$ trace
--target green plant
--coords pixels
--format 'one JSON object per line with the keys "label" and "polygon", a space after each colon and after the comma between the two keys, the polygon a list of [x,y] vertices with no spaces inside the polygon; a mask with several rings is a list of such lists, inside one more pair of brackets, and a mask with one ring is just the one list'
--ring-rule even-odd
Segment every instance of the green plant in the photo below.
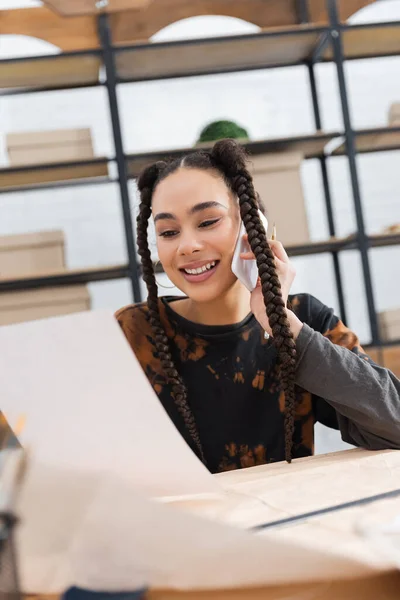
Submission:
{"label": "green plant", "polygon": [[229,138],[236,139],[240,138],[245,139],[249,138],[248,132],[236,123],[228,120],[219,120],[211,123],[204,127],[200,134],[200,136],[197,143],[213,142],[222,139]]}

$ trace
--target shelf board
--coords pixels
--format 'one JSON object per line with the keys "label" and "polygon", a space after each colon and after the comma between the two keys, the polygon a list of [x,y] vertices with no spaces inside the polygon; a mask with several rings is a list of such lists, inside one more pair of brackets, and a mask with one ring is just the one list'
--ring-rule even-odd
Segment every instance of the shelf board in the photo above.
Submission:
{"label": "shelf board", "polygon": [[[318,45],[328,34],[324,27],[300,26],[288,28],[275,28],[248,35],[147,44],[141,44],[117,50],[116,61],[118,75],[121,82],[129,82],[242,71],[247,70],[299,65],[311,60]],[[386,24],[343,26],[343,42],[345,58],[352,60],[366,58],[400,55],[400,24]],[[321,60],[333,61],[332,49],[328,43]]]}
{"label": "shelf board", "polygon": [[295,257],[305,256],[325,253],[330,252],[337,252],[343,249],[346,244],[346,240],[343,238],[332,238],[328,240],[319,241],[301,245],[286,245],[285,248],[288,256]]}
{"label": "shelf board", "polygon": [[[245,142],[243,144],[252,156],[268,153],[287,152],[299,152],[303,154],[305,158],[309,159],[323,156],[326,144],[335,138],[341,135],[339,132],[318,132],[315,134],[291,137],[277,138],[272,138],[264,140]],[[130,177],[137,177],[140,172],[143,168],[156,161],[168,158],[177,158],[194,151],[198,149],[198,147],[185,148],[169,150],[162,150],[128,155],[128,172]],[[210,149],[212,145],[202,144],[199,146],[203,149]]]}
{"label": "shelf board", "polygon": [[110,280],[121,279],[129,277],[130,271],[128,265],[111,265],[113,266],[94,267],[83,269],[56,271],[48,271],[34,275],[36,276],[29,275],[12,278],[0,278],[0,292],[11,292],[28,290],[43,287],[56,287],[74,285],[79,285]]}
{"label": "shelf board", "polygon": [[[400,233],[396,233],[392,234],[375,234],[368,236],[369,247],[373,248],[386,247],[400,245]],[[358,242],[356,234],[351,235],[344,238],[336,238],[337,250],[354,250],[358,248]],[[325,242],[320,243],[324,244]],[[314,252],[310,252],[311,254]]]}
{"label": "shelf board", "polygon": [[[315,242],[311,242],[308,244],[292,246],[290,245],[285,246],[288,255],[293,257],[300,256],[304,256],[324,253],[329,252],[337,252],[345,250],[354,250],[358,248],[358,242],[356,236],[352,235],[345,238],[332,238],[328,240]],[[400,245],[400,233],[394,234],[375,234],[368,237],[369,243],[371,248],[387,247],[391,246]]]}
{"label": "shelf board", "polygon": [[0,89],[17,90],[23,89],[52,90],[95,85],[99,83],[99,72],[102,62],[100,56],[78,53],[71,54],[37,57],[21,59],[0,60]]}
{"label": "shelf board", "polygon": [[[360,25],[351,25],[343,27],[342,31],[343,49],[345,58],[350,60],[400,55],[400,29],[399,25],[382,24]],[[333,57],[332,49],[329,45],[323,55],[323,60],[332,61]]]}
{"label": "shelf board", "polygon": [[370,245],[374,248],[391,246],[400,245],[400,233],[396,233],[392,234],[375,234],[369,236]]}
{"label": "shelf board", "polygon": [[[385,128],[376,128],[360,130],[355,131],[355,136],[356,150],[360,153],[369,153],[378,151],[393,150],[400,149],[400,127],[389,127]],[[331,153],[335,156],[343,155],[347,154],[346,145],[347,144],[343,143]]]}
{"label": "shelf board", "polygon": [[[312,58],[317,47],[328,31],[324,26],[297,25],[289,27],[268,29],[255,34],[155,43],[139,43],[129,46],[115,46],[115,56],[118,78],[121,83],[244,71],[248,70],[299,65]],[[46,91],[99,85],[99,69],[102,65],[101,54],[93,49],[56,55],[0,60],[0,89],[8,90],[4,93],[34,91]],[[344,51],[346,58],[352,59],[400,55],[400,24],[374,24],[360,26],[342,26]],[[323,53],[322,61],[333,61],[332,49],[328,46]]]}
{"label": "shelf board", "polygon": [[251,154],[255,155],[267,153],[288,152],[301,152],[305,158],[309,159],[323,157],[325,146],[333,139],[341,135],[341,132],[325,132],[319,131],[314,134],[290,137],[274,138],[256,141],[251,141],[245,144],[246,147]]}
{"label": "shelf board", "polygon": [[108,182],[108,159],[104,157],[77,162],[68,162],[49,164],[32,165],[21,167],[10,167],[0,169],[0,190],[1,192],[29,187],[33,189],[37,186],[47,184],[77,180],[86,180],[91,179],[94,181],[99,178]]}
{"label": "shelf board", "polygon": [[301,64],[310,59],[321,34],[326,30],[322,27],[296,26],[287,29],[278,28],[254,34],[173,42],[139,44],[117,49],[116,60],[117,73],[120,82],[131,82],[241,71]]}
{"label": "shelf board", "polygon": [[0,188],[0,194],[7,194],[43,190],[43,191],[78,187],[82,187],[94,185],[103,185],[113,183],[118,183],[118,179],[112,179],[108,177],[98,177],[94,178],[52,182],[40,184],[23,185],[10,188]]}

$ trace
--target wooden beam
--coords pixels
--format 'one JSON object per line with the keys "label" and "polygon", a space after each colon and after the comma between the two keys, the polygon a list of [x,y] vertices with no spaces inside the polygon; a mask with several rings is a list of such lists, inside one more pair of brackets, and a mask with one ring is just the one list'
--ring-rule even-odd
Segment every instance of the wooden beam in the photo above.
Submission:
{"label": "wooden beam", "polygon": [[[99,13],[99,8],[96,6],[97,2],[96,0],[43,0],[50,8],[60,14],[60,15],[68,17],[82,15],[91,15]],[[137,10],[145,8],[152,0],[108,0],[108,4],[106,6],[102,6],[100,1],[100,10],[110,13],[131,10]]]}
{"label": "wooden beam", "polygon": [[113,14],[112,19],[113,38],[116,43],[127,43],[140,40],[147,40],[156,33],[170,24],[183,19],[201,15],[230,16],[245,20],[261,27],[266,27],[291,25],[296,22],[296,18],[293,0],[253,0],[239,1],[233,0],[169,0],[155,0],[144,10],[135,13]]}
{"label": "wooden beam", "polygon": [[[177,21],[187,18],[204,15],[218,15],[235,17],[254,24],[263,29],[273,27],[284,27],[298,24],[298,13],[295,0],[154,0],[145,9],[135,12],[117,13],[112,16],[113,38],[116,43],[127,43],[142,40],[147,40],[166,26]],[[311,22],[327,23],[327,14],[325,6],[326,0],[309,0],[309,10]],[[364,6],[376,0],[346,0],[346,2],[340,2],[340,16],[343,21]]]}
{"label": "wooden beam", "polygon": [[0,11],[0,34],[6,34],[25,35],[46,41],[55,45],[63,51],[68,51],[97,48],[99,47],[99,42],[97,32],[97,24],[95,16],[83,16],[66,19],[55,13],[47,7],[43,7],[9,10]]}
{"label": "wooden beam", "polygon": [[[299,23],[295,0],[212,0],[146,0],[110,0],[109,12],[113,12],[111,16],[114,42],[125,43],[148,39],[161,29],[174,22],[190,17],[202,15],[218,15],[235,17],[255,24],[262,28],[289,26]],[[99,47],[96,14],[83,14],[66,18],[44,6],[43,7],[0,11],[0,34],[11,34],[31,36],[51,43],[64,51],[95,48]],[[376,0],[347,0],[340,3],[340,17],[344,21],[353,13]],[[327,21],[325,0],[309,0],[309,10],[312,22],[323,23]],[[58,5],[59,9],[68,6],[70,11],[87,10],[93,0],[45,0],[54,6]]]}

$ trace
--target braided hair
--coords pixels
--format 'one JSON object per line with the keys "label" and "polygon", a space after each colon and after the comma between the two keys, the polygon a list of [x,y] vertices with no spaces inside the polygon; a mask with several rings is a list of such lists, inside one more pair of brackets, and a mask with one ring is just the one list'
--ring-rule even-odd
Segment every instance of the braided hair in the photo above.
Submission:
{"label": "braided hair", "polygon": [[226,139],[216,143],[211,151],[200,150],[169,162],[159,161],[144,169],[137,180],[140,193],[140,204],[137,222],[137,239],[139,254],[141,258],[143,276],[148,292],[147,301],[151,326],[154,334],[154,343],[167,379],[171,386],[174,400],[193,442],[195,450],[204,463],[204,453],[194,417],[189,405],[186,388],[173,362],[167,336],[161,322],[156,281],[148,241],[147,233],[153,193],[156,187],[161,181],[180,168],[193,168],[203,170],[212,170],[218,172],[231,192],[238,197],[241,218],[245,226],[248,237],[248,241],[257,263],[266,312],[272,332],[273,339],[278,355],[279,376],[285,399],[285,459],[291,462],[295,412],[295,384],[296,350],[294,340],[287,317],[279,279],[276,270],[274,256],[267,240],[266,233],[259,217],[259,201],[253,185],[252,177],[247,167],[247,157],[244,149],[234,141]]}

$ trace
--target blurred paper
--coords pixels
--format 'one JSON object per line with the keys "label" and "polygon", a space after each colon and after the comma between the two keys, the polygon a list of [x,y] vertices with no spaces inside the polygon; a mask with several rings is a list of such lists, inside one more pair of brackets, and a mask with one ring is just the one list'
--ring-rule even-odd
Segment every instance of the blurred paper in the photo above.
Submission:
{"label": "blurred paper", "polygon": [[114,473],[125,479],[149,496],[172,496],[184,494],[217,493],[220,486],[187,445],[165,412],[112,314],[103,312],[88,312],[76,315],[9,326],[0,327],[0,368],[1,408],[10,424],[16,423],[21,414],[26,416],[26,424],[21,442],[31,449],[33,462],[84,473]]}
{"label": "blurred paper", "polygon": [[[270,585],[282,583],[317,581],[362,576],[375,571],[372,566],[339,554],[333,549],[329,552],[320,552],[300,543],[289,543],[279,540],[272,532],[261,536],[225,525],[205,520],[179,511],[170,506],[160,505],[140,497],[131,490],[119,488],[116,482],[101,489],[75,539],[73,555],[73,574],[79,585],[93,589],[123,590],[132,589],[133,581],[146,583],[153,588],[186,589],[212,589]],[[110,505],[116,510],[116,516],[110,521]]]}
{"label": "blurred paper", "polygon": [[[23,591],[27,593],[60,593],[70,585],[109,591],[133,590],[142,587],[197,590],[246,587],[352,578],[389,570],[390,564],[375,560],[375,555],[359,545],[340,543],[337,532],[323,531],[323,543],[317,543],[307,529],[302,536],[287,538],[278,531],[256,534],[189,514],[172,506],[149,500],[145,496],[176,498],[200,506],[218,506],[219,518],[224,518],[228,504],[234,512],[233,520],[245,527],[257,511],[258,523],[270,519],[275,509],[267,500],[265,490],[279,487],[284,495],[284,482],[272,474],[284,474],[289,478],[285,488],[295,495],[289,473],[295,475],[291,465],[256,469],[229,476],[213,477],[187,446],[166,414],[112,315],[108,313],[86,313],[79,315],[0,328],[0,379],[3,413],[12,426],[21,414],[27,418],[22,443],[30,447],[32,457],[18,504],[21,521],[17,538]],[[249,482],[245,489],[234,484],[238,479]],[[316,478],[308,481],[316,486]]]}
{"label": "blurred paper", "polygon": [[158,589],[214,589],[353,578],[377,572],[372,564],[362,563],[347,555],[342,556],[333,549],[324,552],[310,548],[310,544],[280,540],[271,532],[261,536],[226,525],[206,520],[144,498],[125,480],[114,473],[107,477],[93,475],[89,478],[35,465],[31,470],[29,481],[21,496],[20,506],[22,523],[18,537],[23,588],[25,592],[56,593],[73,584],[92,590],[121,591],[135,590],[145,585]]}

